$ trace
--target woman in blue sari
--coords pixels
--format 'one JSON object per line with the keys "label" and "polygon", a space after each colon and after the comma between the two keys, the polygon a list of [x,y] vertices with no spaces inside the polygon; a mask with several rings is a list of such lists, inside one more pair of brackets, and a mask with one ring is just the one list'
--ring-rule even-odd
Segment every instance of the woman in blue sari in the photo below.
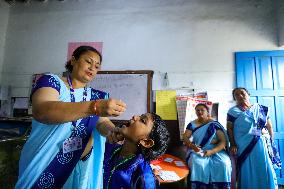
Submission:
{"label": "woman in blue sari", "polygon": [[[244,88],[235,88],[232,93],[237,105],[229,109],[227,116],[227,126],[230,143],[230,149],[231,153],[237,155],[237,188],[242,189],[246,188],[269,189],[274,189],[278,188],[276,175],[274,170],[273,165],[280,166],[279,156],[277,153],[269,155],[266,140],[263,134],[267,131],[269,132],[271,144],[273,145],[273,131],[271,122],[268,115],[269,112],[267,107],[259,104],[251,104],[249,100],[249,92]],[[273,161],[270,161],[272,157]]]}
{"label": "woman in blue sari", "polygon": [[114,124],[105,116],[117,116],[124,112],[126,106],[123,102],[113,99],[108,99],[108,93],[100,91],[87,87],[88,82],[94,79],[101,66],[102,57],[100,53],[92,47],[86,46],[79,46],[73,53],[72,59],[66,63],[66,68],[69,73],[66,77],[62,77],[52,74],[46,74],[40,77],[37,82],[33,85],[31,96],[33,112],[32,130],[29,138],[23,148],[20,159],[19,172],[19,177],[15,187],[16,189],[45,188],[87,189],[98,189],[102,188],[102,164],[104,151],[105,139],[101,136],[106,136],[114,130]]}
{"label": "woman in blue sari", "polygon": [[187,159],[191,174],[188,177],[188,188],[195,189],[211,188],[222,189],[229,189],[231,180],[231,163],[230,159],[226,150],[227,144],[227,139],[226,135],[222,126],[219,122],[212,120],[209,115],[209,108],[204,104],[197,104],[195,108],[197,119],[189,123],[183,136],[184,144],[189,147]]}

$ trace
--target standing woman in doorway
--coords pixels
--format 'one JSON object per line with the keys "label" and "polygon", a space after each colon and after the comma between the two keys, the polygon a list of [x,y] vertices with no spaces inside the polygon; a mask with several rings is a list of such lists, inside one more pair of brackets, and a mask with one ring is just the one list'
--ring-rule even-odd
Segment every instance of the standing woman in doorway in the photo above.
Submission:
{"label": "standing woman in doorway", "polygon": [[230,141],[230,147],[231,153],[237,155],[237,188],[242,189],[246,188],[269,189],[274,189],[278,188],[276,175],[273,166],[281,166],[279,155],[274,153],[270,149],[272,148],[267,148],[267,142],[264,133],[268,131],[270,137],[269,140],[270,146],[273,145],[273,131],[271,121],[268,114],[269,114],[268,107],[257,104],[251,104],[249,100],[249,94],[246,88],[235,88],[232,93],[237,105],[229,109],[227,116],[227,129]]}
{"label": "standing woman in doorway", "polygon": [[33,112],[32,130],[30,136],[23,149],[21,155],[19,169],[19,178],[15,188],[18,189],[40,188],[93,189],[97,189],[101,188],[102,180],[102,164],[104,152],[104,137],[115,131],[113,123],[106,116],[119,116],[125,111],[126,107],[125,103],[114,99],[108,99],[109,94],[86,86],[88,83],[94,79],[98,71],[101,67],[102,56],[95,48],[88,46],[79,46],[73,53],[71,60],[67,62],[66,67],[69,74],[65,77],[61,77],[51,74],[47,74],[40,77],[33,87],[31,95]]}

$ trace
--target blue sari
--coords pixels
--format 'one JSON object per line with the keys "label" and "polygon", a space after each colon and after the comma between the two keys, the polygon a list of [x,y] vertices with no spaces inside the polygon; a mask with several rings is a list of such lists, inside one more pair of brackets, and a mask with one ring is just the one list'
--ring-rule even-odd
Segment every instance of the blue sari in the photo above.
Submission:
{"label": "blue sari", "polygon": [[270,159],[265,138],[262,134],[262,130],[265,126],[267,122],[268,116],[268,108],[264,106],[255,103],[252,107],[245,111],[243,111],[237,106],[231,108],[228,112],[227,121],[232,122],[234,126],[234,138],[238,148],[237,155],[238,156],[237,161],[237,188],[241,189],[246,188],[269,189],[274,189],[278,188],[276,175],[273,166],[271,159]]}
{"label": "blue sari", "polygon": [[[25,145],[21,153],[19,168],[19,177],[15,187],[16,189],[43,188],[87,189],[98,189],[102,188],[102,165],[104,149],[105,138],[101,136],[95,128],[98,118],[96,115],[77,120],[75,128],[70,122],[59,124],[44,124],[36,120],[32,120],[32,130],[30,136]],[[33,87],[32,94],[38,89],[44,87],[51,87],[58,91],[59,95],[59,101],[66,102],[72,102],[70,91],[62,80],[56,75],[49,74],[41,77]],[[78,89],[74,89],[73,98],[78,102],[85,100],[91,100],[108,98],[108,94],[91,88]],[[82,140],[82,148],[78,150],[66,153],[63,153],[63,142],[72,137],[80,137]],[[93,149],[81,160],[80,157],[91,135],[94,139]]]}
{"label": "blue sari", "polygon": [[156,178],[153,173],[149,163],[144,158],[142,154],[138,154],[131,156],[127,158],[123,158],[119,157],[119,153],[121,149],[121,145],[113,144],[106,143],[105,151],[104,166],[104,189],[121,189],[119,188],[128,189],[154,189],[158,188],[158,182]]}
{"label": "blue sari", "polygon": [[[208,157],[203,157],[196,153],[190,149],[188,153],[187,161],[191,172],[189,182],[191,186],[191,189],[205,188],[228,189],[230,188],[231,176],[231,172],[232,168],[230,159],[227,152],[224,149],[215,154]],[[188,123],[187,129],[192,131],[193,143],[196,145],[200,146],[203,151],[212,149],[218,144],[211,144],[212,140],[218,140],[216,135],[217,130],[222,130],[226,137],[226,134],[221,124],[217,121],[213,121],[206,124],[197,127],[194,122]]]}

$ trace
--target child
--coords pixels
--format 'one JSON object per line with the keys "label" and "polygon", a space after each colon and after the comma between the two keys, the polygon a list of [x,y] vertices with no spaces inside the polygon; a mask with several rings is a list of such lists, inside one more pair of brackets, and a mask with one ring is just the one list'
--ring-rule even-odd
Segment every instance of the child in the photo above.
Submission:
{"label": "child", "polygon": [[153,113],[147,113],[140,116],[133,116],[128,125],[125,125],[119,129],[119,133],[124,137],[124,141],[123,145],[106,143],[106,147],[104,163],[104,189],[115,189],[119,188],[130,189],[153,189],[157,188],[158,181],[156,179],[151,169],[149,162],[164,154],[167,148],[169,140],[169,134],[165,126],[165,122],[157,115]]}

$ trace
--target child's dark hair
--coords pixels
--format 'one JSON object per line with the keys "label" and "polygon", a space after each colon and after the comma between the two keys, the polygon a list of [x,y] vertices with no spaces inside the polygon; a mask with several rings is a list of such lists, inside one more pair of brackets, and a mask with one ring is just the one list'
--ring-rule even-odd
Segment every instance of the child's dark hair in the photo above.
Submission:
{"label": "child's dark hair", "polygon": [[233,89],[232,94],[234,100],[236,100],[235,96],[235,92],[238,90],[244,90],[249,96],[250,94],[246,88],[242,87],[237,87]]}
{"label": "child's dark hair", "polygon": [[[102,62],[102,56],[100,52],[96,49],[94,47],[88,46],[79,46],[79,47],[75,49],[72,55],[72,57],[74,57],[77,61],[80,57],[80,56],[88,51],[90,51],[94,52],[99,55],[100,59],[100,62]],[[68,72],[71,73],[73,69],[73,66],[71,64],[71,60],[69,60],[68,62],[67,60],[65,67]]]}
{"label": "child's dark hair", "polygon": [[209,114],[209,108],[206,104],[200,103],[195,106],[195,111],[198,106],[203,106],[207,111]]}
{"label": "child's dark hair", "polygon": [[160,156],[166,152],[168,145],[170,137],[169,133],[166,127],[166,123],[162,120],[160,116],[154,113],[151,113],[153,121],[153,127],[151,133],[149,134],[149,138],[150,138],[154,141],[154,145],[150,148],[145,148],[141,147],[141,151],[145,159],[145,160],[150,161],[156,159]]}

